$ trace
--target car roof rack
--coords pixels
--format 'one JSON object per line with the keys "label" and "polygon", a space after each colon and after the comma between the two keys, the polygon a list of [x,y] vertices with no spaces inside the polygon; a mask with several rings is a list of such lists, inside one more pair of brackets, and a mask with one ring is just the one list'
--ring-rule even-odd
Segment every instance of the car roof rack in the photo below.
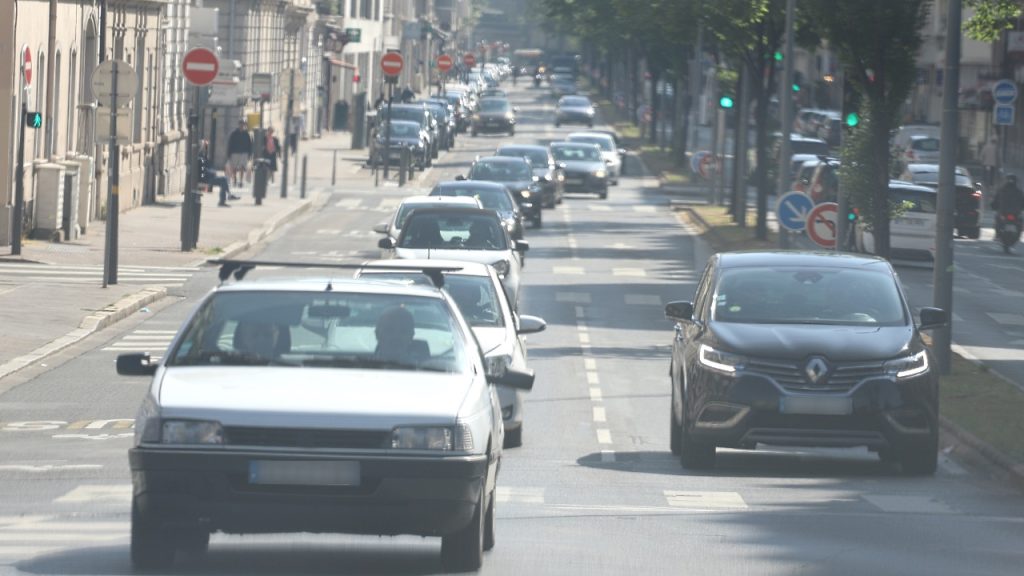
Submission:
{"label": "car roof rack", "polygon": [[220,266],[218,274],[221,284],[232,277],[237,281],[243,280],[246,274],[253,269],[259,267],[316,268],[351,270],[359,270],[364,269],[405,271],[418,270],[428,277],[436,288],[442,288],[444,284],[444,273],[462,270],[461,266],[444,265],[432,266],[426,265],[420,266],[377,264],[361,263],[357,264],[305,262],[294,262],[221,259],[208,260],[208,263]]}

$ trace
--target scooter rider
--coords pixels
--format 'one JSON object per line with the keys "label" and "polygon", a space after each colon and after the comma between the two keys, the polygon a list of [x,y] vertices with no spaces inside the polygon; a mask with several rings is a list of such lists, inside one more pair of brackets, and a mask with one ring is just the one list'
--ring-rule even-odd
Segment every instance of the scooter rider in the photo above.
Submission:
{"label": "scooter rider", "polygon": [[1003,214],[1012,214],[1018,217],[1024,208],[1024,192],[1018,187],[1016,175],[1012,174],[1007,174],[1005,182],[997,191],[991,205],[996,215],[997,226]]}

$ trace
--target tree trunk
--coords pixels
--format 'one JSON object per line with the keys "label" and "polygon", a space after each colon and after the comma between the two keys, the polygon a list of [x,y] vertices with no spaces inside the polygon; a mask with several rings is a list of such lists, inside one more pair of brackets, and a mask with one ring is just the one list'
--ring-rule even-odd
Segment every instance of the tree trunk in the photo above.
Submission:
{"label": "tree trunk", "polygon": [[673,156],[679,166],[686,167],[687,137],[690,129],[689,120],[690,103],[692,99],[688,87],[685,93],[679,88],[689,86],[688,77],[684,80],[676,75],[673,86],[675,100],[673,126]]}
{"label": "tree trunk", "polygon": [[[755,235],[757,239],[767,240],[767,198],[769,190],[768,171],[769,156],[768,143],[768,108],[770,97],[770,91],[765,87],[763,75],[759,74],[758,78],[752,83],[754,95],[757,102],[757,109],[755,121],[756,127],[756,152],[757,164],[755,180],[757,188],[756,219]],[[748,129],[744,126],[738,129]]]}
{"label": "tree trunk", "polygon": [[650,87],[651,117],[651,127],[649,140],[653,145],[659,142],[658,126],[662,119],[663,114],[662,107],[662,102],[656,86],[661,76],[661,69],[650,69],[651,78]]}
{"label": "tree trunk", "polygon": [[877,182],[874,188],[873,207],[873,233],[876,255],[888,259],[891,252],[890,240],[889,195],[888,187],[889,177],[889,163],[890,157],[889,136],[891,125],[890,117],[884,110],[886,105],[882,102],[868,104],[873,108],[871,115],[871,120],[868,127],[871,132],[872,147],[873,173],[876,177]]}

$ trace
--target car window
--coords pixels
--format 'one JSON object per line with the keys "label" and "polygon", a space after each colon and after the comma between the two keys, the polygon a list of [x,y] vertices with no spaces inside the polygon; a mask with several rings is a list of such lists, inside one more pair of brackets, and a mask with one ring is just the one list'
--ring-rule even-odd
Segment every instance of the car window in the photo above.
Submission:
{"label": "car window", "polygon": [[183,337],[167,363],[174,366],[272,365],[290,367],[347,367],[369,369],[405,369],[465,373],[470,370],[465,340],[451,311],[442,300],[422,296],[343,292],[328,294],[310,291],[286,292],[256,290],[218,292],[203,303],[185,330]]}
{"label": "car window", "polygon": [[527,163],[513,162],[476,162],[470,170],[470,179],[503,182],[510,182],[528,180],[532,178],[532,171]]}
{"label": "car window", "polygon": [[573,136],[568,138],[569,141],[576,142],[582,142],[596,145],[603,151],[613,151],[614,149],[611,139],[598,136]]}
{"label": "car window", "polygon": [[510,108],[509,101],[502,99],[485,99],[481,101],[480,109],[484,112],[507,112]]}
{"label": "car window", "polygon": [[506,148],[498,151],[498,155],[502,156],[517,157],[525,157],[529,159],[534,167],[546,167],[549,161],[548,154],[545,150],[541,149],[536,150],[532,149],[510,149]]}
{"label": "car window", "polygon": [[710,292],[713,270],[710,262],[705,268],[703,273],[695,295],[694,314],[695,319],[703,321],[706,314],[705,310]]}
{"label": "car window", "polygon": [[791,154],[806,154],[827,155],[829,151],[828,146],[825,142],[812,140],[791,140]]}
{"label": "car window", "polygon": [[581,97],[566,97],[561,100],[560,105],[564,106],[577,107],[586,107],[590,106],[590,102],[587,98]]}
{"label": "car window", "polygon": [[601,161],[600,151],[594,148],[584,147],[559,146],[551,148],[552,154],[557,161]]}
{"label": "car window", "polygon": [[906,324],[903,301],[894,278],[890,273],[863,269],[808,267],[744,267],[721,270],[713,301],[713,320],[724,322],[776,324],[839,324],[893,326]]}
{"label": "car window", "polygon": [[407,124],[399,122],[392,122],[394,123],[389,123],[391,136],[396,137],[414,137],[418,136],[419,130],[419,126],[414,124]]}
{"label": "car window", "polygon": [[400,205],[396,217],[396,227],[401,229],[409,216],[414,209],[424,207],[425,205],[421,203],[411,202],[413,203],[404,203]]}
{"label": "car window", "polygon": [[505,190],[499,189],[489,189],[466,187],[437,187],[429,194],[432,196],[447,196],[470,197],[476,198],[484,208],[501,212],[509,212],[514,210],[511,200]]}
{"label": "car window", "polygon": [[907,212],[935,214],[937,210],[936,204],[937,200],[937,194],[933,191],[925,191],[896,188],[890,189],[890,197],[892,201],[899,204],[903,204]]}
{"label": "car window", "polygon": [[496,215],[472,214],[449,215],[432,213],[414,213],[403,228],[397,247],[413,249],[453,249],[476,250],[508,250],[507,238]]}
{"label": "car window", "polygon": [[[443,290],[449,294],[459,307],[466,321],[473,327],[504,327],[506,324],[499,295],[490,277],[445,273]],[[392,270],[390,271],[364,271],[360,277],[376,280],[382,280],[428,286],[433,286],[432,281],[424,274],[416,270],[400,271]]]}
{"label": "car window", "polygon": [[925,152],[940,152],[940,140],[933,138],[920,138],[912,140],[911,147],[913,150]]}

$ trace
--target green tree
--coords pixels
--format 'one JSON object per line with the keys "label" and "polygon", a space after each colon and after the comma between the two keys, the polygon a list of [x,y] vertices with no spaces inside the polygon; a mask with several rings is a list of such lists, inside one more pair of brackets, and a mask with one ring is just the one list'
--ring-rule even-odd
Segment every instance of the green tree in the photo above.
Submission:
{"label": "green tree", "polygon": [[998,40],[1002,31],[1012,29],[1022,14],[1022,4],[1020,0],[966,0],[966,6],[974,9],[974,13],[964,24],[964,29],[971,38],[985,42],[993,42]]}
{"label": "green tree", "polygon": [[898,122],[899,112],[910,93],[915,79],[916,57],[922,41],[921,31],[927,16],[931,0],[805,0],[804,7],[812,13],[822,35],[839,58],[845,73],[845,80],[861,97],[861,122],[854,130],[862,133],[848,139],[843,151],[844,164],[858,167],[857,177],[844,179],[842,183],[843,190],[850,195],[851,203],[860,210],[862,218],[874,231],[876,254],[888,258],[890,251],[889,232],[890,210],[888,183],[892,159],[890,152],[890,137]]}

